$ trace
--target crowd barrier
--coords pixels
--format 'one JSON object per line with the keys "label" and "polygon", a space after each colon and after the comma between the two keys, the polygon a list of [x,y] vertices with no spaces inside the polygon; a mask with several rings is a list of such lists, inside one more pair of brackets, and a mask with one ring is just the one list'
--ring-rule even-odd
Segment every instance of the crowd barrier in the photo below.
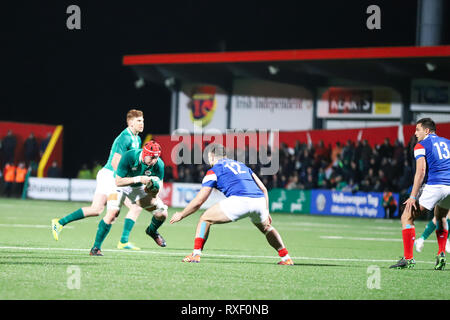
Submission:
{"label": "crowd barrier", "polygon": [[[344,216],[375,218],[385,218],[385,211],[382,205],[383,199],[383,193],[371,192],[357,192],[353,193],[319,189],[311,190],[299,190],[271,189],[269,193],[269,201],[270,211],[287,213]],[[96,180],[75,179],[43,178],[30,177],[26,196],[31,199],[76,201],[92,201],[96,186]],[[195,183],[173,183],[165,182],[160,194],[164,203],[171,207],[183,208],[194,198],[201,188],[201,184]],[[201,208],[205,210],[226,197],[217,190],[213,190],[211,195]],[[394,197],[399,204],[399,194],[393,193]],[[398,208],[391,217],[398,217]]]}
{"label": "crowd barrier", "polygon": [[[28,181],[28,187],[26,193],[29,199],[51,200],[74,201],[92,201],[96,187],[96,180],[84,179],[43,178],[30,177]],[[160,196],[164,203],[171,207],[177,207],[181,208],[186,206],[195,196],[201,188],[201,184],[189,183],[173,183],[165,182],[161,191]],[[219,201],[225,198],[223,194],[217,190],[213,190],[212,194],[206,202],[202,205],[201,209],[207,209]]]}
{"label": "crowd barrier", "polygon": [[[269,191],[269,203],[271,212],[284,212],[300,214],[330,215],[341,216],[375,218],[385,218],[386,214],[383,205],[383,193],[377,192],[344,192],[320,189],[308,190],[297,190],[273,189]],[[395,211],[390,217],[398,217],[398,204]],[[394,193],[393,196],[399,204],[399,194]]]}

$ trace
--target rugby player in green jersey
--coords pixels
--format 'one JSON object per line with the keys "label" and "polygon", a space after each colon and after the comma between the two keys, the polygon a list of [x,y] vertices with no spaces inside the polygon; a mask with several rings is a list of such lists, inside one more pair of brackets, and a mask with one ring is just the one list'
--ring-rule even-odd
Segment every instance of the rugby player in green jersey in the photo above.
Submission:
{"label": "rugby player in green jersey", "polygon": [[[106,165],[97,173],[96,180],[97,184],[92,203],[89,207],[82,207],[60,219],[52,219],[52,233],[55,240],[59,240],[59,235],[65,225],[71,222],[89,217],[98,216],[102,213],[107,202],[107,198],[109,194],[115,192],[115,185],[114,172],[117,168],[123,154],[129,150],[141,148],[141,139],[138,134],[143,132],[144,124],[143,111],[132,109],[128,111],[126,118],[128,126],[120,134],[114,141]],[[142,209],[142,208],[126,199],[125,204],[129,209],[124,225],[123,233],[117,248],[140,250],[127,240],[131,230]]]}
{"label": "rugby player in green jersey", "polygon": [[153,213],[152,221],[145,231],[159,246],[165,247],[166,243],[162,236],[157,231],[166,219],[168,214],[167,207],[158,196],[158,192],[162,187],[162,181],[164,177],[164,162],[160,159],[161,149],[160,145],[153,140],[146,143],[142,149],[128,151],[124,153],[115,172],[115,177],[116,191],[108,196],[107,205],[107,213],[99,223],[94,244],[90,252],[91,256],[102,256],[101,249],[101,245],[109,232],[113,223],[118,216],[122,205],[127,198],[133,203],[148,211]]}

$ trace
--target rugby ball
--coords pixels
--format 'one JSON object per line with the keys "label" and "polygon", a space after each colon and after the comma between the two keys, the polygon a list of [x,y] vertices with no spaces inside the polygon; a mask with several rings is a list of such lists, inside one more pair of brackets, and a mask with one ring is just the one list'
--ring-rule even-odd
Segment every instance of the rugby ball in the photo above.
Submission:
{"label": "rugby ball", "polygon": [[160,186],[160,179],[156,176],[150,176],[151,180],[146,186],[145,191],[148,192],[154,192],[159,190]]}

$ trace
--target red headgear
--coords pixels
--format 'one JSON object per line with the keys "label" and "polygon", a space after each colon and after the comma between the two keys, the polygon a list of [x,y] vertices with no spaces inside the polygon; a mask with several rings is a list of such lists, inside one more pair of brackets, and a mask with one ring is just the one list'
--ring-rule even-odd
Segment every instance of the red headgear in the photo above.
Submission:
{"label": "red headgear", "polygon": [[156,141],[152,140],[148,142],[143,146],[142,155],[143,160],[146,156],[154,157],[157,156],[159,157],[161,153],[161,147]]}

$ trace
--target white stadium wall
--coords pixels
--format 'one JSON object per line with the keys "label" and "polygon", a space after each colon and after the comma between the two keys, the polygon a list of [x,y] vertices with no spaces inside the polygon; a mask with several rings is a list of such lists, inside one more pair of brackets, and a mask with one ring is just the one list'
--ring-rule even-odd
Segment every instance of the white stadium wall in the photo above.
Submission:
{"label": "white stadium wall", "polygon": [[233,94],[231,102],[231,120],[230,127],[233,129],[276,129],[286,131],[303,129],[301,130],[313,129],[313,100],[311,92],[302,87],[286,84],[260,80],[235,80],[233,83]]}
{"label": "white stadium wall", "polygon": [[[42,178],[30,177],[28,181],[27,197],[31,199],[50,200],[75,201],[82,201],[91,202],[93,198],[96,186],[96,180],[84,179],[71,179],[49,178]],[[169,183],[165,182],[163,188],[160,192],[160,196],[165,204],[171,207],[183,208],[192,200],[201,188],[201,184],[197,183]],[[213,190],[212,194],[206,202],[202,205],[201,209],[207,209],[225,197],[219,190]]]}

